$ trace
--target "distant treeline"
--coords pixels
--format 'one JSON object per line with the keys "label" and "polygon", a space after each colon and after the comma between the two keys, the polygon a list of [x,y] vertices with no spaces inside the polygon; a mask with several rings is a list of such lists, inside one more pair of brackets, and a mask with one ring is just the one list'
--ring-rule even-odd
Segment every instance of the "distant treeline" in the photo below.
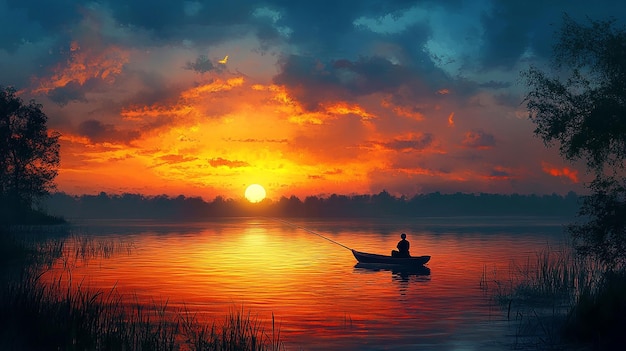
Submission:
{"label": "distant treeline", "polygon": [[384,191],[373,195],[331,195],[327,197],[309,196],[302,200],[295,196],[280,198],[277,202],[267,199],[259,203],[253,204],[244,199],[238,200],[228,199],[218,196],[212,201],[206,201],[199,197],[188,197],[182,196],[172,197],[164,195],[154,196],[147,196],[139,194],[106,194],[73,196],[63,193],[54,193],[44,203],[45,210],[50,214],[67,218],[95,218],[187,220],[198,220],[213,217],[266,216],[289,217],[378,217],[401,216],[406,217],[429,216],[483,216],[506,215],[559,216],[575,216],[579,207],[579,196],[572,192],[564,196],[555,194],[549,195],[535,195],[471,193],[442,194],[438,192],[407,197],[396,197]]}

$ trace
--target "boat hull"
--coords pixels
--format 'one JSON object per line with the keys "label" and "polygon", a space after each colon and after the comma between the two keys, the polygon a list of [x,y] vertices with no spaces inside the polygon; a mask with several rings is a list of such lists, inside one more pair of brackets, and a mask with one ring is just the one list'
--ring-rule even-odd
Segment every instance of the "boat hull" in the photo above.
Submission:
{"label": "boat hull", "polygon": [[431,256],[419,256],[403,258],[389,256],[383,255],[360,252],[352,249],[352,253],[359,263],[376,264],[385,264],[405,266],[421,266],[425,264],[430,260]]}

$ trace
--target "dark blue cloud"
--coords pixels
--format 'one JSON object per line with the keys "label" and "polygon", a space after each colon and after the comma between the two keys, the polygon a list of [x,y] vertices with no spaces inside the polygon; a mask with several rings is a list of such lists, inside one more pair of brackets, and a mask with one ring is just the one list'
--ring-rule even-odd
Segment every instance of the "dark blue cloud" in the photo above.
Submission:
{"label": "dark blue cloud", "polygon": [[[215,70],[214,64],[208,60],[197,60],[208,48],[252,35],[258,38],[261,51],[282,57],[275,81],[290,88],[302,86],[302,91],[291,91],[312,109],[329,93],[347,99],[377,91],[394,93],[401,86],[408,86],[413,92],[407,99],[456,85],[456,92],[464,96],[472,94],[481,89],[504,89],[511,83],[502,78],[492,78],[488,75],[495,69],[517,76],[520,59],[532,54],[537,58],[550,56],[554,35],[565,12],[576,20],[617,18],[626,22],[626,3],[621,1],[601,0],[591,3],[582,0],[530,1],[410,1],[406,0],[384,1],[363,0],[345,1],[328,0],[314,1],[269,0],[193,1],[147,0],[128,1],[114,0],[107,1],[67,0],[49,1],[31,0],[0,0],[0,18],[5,28],[0,40],[0,54],[5,51],[9,56],[0,56],[0,67],[0,76],[14,79],[21,71],[21,81],[4,81],[5,85],[27,85],[32,76],[67,61],[67,44],[88,30],[97,31],[98,42],[89,45],[118,45],[136,50],[149,50],[153,47],[179,46],[186,42],[197,56],[187,58],[187,67],[201,73]],[[60,102],[82,99],[78,93],[56,92],[55,101]],[[91,27],[85,29],[84,20],[95,13],[101,15]],[[355,24],[364,18],[383,28]],[[317,71],[315,67],[319,63],[326,65],[325,72]],[[26,61],[10,55],[29,55]]]}
{"label": "dark blue cloud", "polygon": [[57,88],[48,93],[48,97],[54,102],[62,106],[64,106],[71,102],[87,102],[87,99],[85,95],[84,88],[78,84],[74,82],[69,82],[66,86]]}
{"label": "dark blue cloud", "polygon": [[95,119],[89,119],[80,124],[77,129],[78,134],[88,138],[91,141],[95,143],[110,142],[116,142],[129,143],[137,138],[141,135],[139,131],[133,131],[121,130],[112,124],[107,124]]}
{"label": "dark blue cloud", "polygon": [[[5,0],[9,10],[16,10],[17,13],[24,11],[28,19],[32,22],[36,23],[43,28],[45,32],[52,31],[66,30],[81,19],[81,8],[93,1],[77,0],[58,0],[52,1],[30,0]],[[30,26],[29,22],[24,24]]]}
{"label": "dark blue cloud", "polygon": [[592,20],[605,20],[616,15],[622,22],[626,21],[626,2],[609,0],[590,2],[586,0],[556,0],[554,1],[492,1],[493,10],[485,13],[481,21],[484,26],[484,44],[481,51],[482,66],[486,69],[496,67],[512,68],[518,59],[530,50],[535,55],[542,57],[551,57],[552,45],[555,35],[561,25],[565,14],[582,23]]}
{"label": "dark blue cloud", "polygon": [[[405,66],[395,64],[382,57],[363,57],[355,61],[346,60],[322,61],[313,57],[292,55],[282,61],[280,73],[275,76],[274,83],[285,86],[293,97],[301,101],[308,110],[317,110],[321,102],[344,100],[351,101],[358,97],[376,93],[396,94],[402,89],[404,93],[398,95],[395,99],[405,98],[418,100],[426,95],[430,98],[435,95],[436,91],[449,86],[450,81],[442,74],[415,71]],[[432,79],[435,75],[438,79]]]}
{"label": "dark blue cloud", "polygon": [[26,9],[3,8],[7,4],[3,4],[0,0],[0,23],[2,23],[2,35],[0,35],[0,50],[5,50],[10,53],[14,52],[27,41],[35,41],[46,31],[37,23],[33,23],[29,25],[30,20],[27,13]]}

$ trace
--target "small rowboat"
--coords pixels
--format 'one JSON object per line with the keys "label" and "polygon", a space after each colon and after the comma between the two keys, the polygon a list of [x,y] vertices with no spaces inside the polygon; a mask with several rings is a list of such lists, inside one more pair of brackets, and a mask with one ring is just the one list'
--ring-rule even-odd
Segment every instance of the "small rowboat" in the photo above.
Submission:
{"label": "small rowboat", "polygon": [[420,266],[426,264],[430,260],[431,256],[400,257],[394,257],[385,255],[366,253],[357,251],[352,249],[351,251],[359,263],[382,264],[387,264],[407,266]]}

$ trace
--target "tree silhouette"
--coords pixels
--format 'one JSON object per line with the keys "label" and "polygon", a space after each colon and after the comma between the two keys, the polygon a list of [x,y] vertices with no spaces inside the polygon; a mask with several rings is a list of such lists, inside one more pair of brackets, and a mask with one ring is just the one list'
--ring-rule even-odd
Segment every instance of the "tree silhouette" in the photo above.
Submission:
{"label": "tree silhouette", "polygon": [[59,146],[57,133],[48,133],[47,126],[47,117],[41,110],[42,106],[32,100],[28,103],[24,103],[16,94],[15,89],[0,87],[0,221],[15,221],[22,217],[31,215],[33,211],[33,206],[36,202],[56,187],[53,181],[57,174],[57,169],[59,165]]}
{"label": "tree silhouette", "polygon": [[624,160],[626,156],[626,31],[622,28],[615,28],[615,20],[603,21],[591,21],[589,26],[582,25],[565,16],[558,42],[554,48],[553,75],[549,75],[534,66],[522,73],[531,89],[525,98],[531,119],[536,125],[535,134],[541,137],[548,147],[558,143],[561,155],[568,160],[585,160],[588,171],[596,176],[590,185],[591,195],[583,198],[583,205],[579,212],[582,222],[573,224],[568,227],[579,252],[594,257],[611,269],[626,264],[626,179],[624,173]]}
{"label": "tree silhouette", "polygon": [[62,193],[55,193],[45,201],[49,208],[54,209],[54,214],[79,218],[101,218],[179,220],[205,220],[218,217],[264,216],[279,217],[323,218],[371,218],[394,217],[447,216],[483,216],[506,215],[543,216],[571,216],[576,212],[578,197],[575,193],[570,193],[566,197],[554,194],[541,196],[532,195],[476,194],[457,193],[453,194],[421,194],[408,199],[404,197],[396,197],[384,191],[377,195],[354,195],[350,196],[333,194],[328,197],[307,196],[303,202],[296,196],[282,197],[277,201],[266,199],[259,203],[252,204],[246,199],[233,200],[218,196],[212,201],[208,202],[200,198],[180,196],[170,197],[166,195],[148,196],[137,194],[109,194],[102,192],[97,195],[69,195]]}

